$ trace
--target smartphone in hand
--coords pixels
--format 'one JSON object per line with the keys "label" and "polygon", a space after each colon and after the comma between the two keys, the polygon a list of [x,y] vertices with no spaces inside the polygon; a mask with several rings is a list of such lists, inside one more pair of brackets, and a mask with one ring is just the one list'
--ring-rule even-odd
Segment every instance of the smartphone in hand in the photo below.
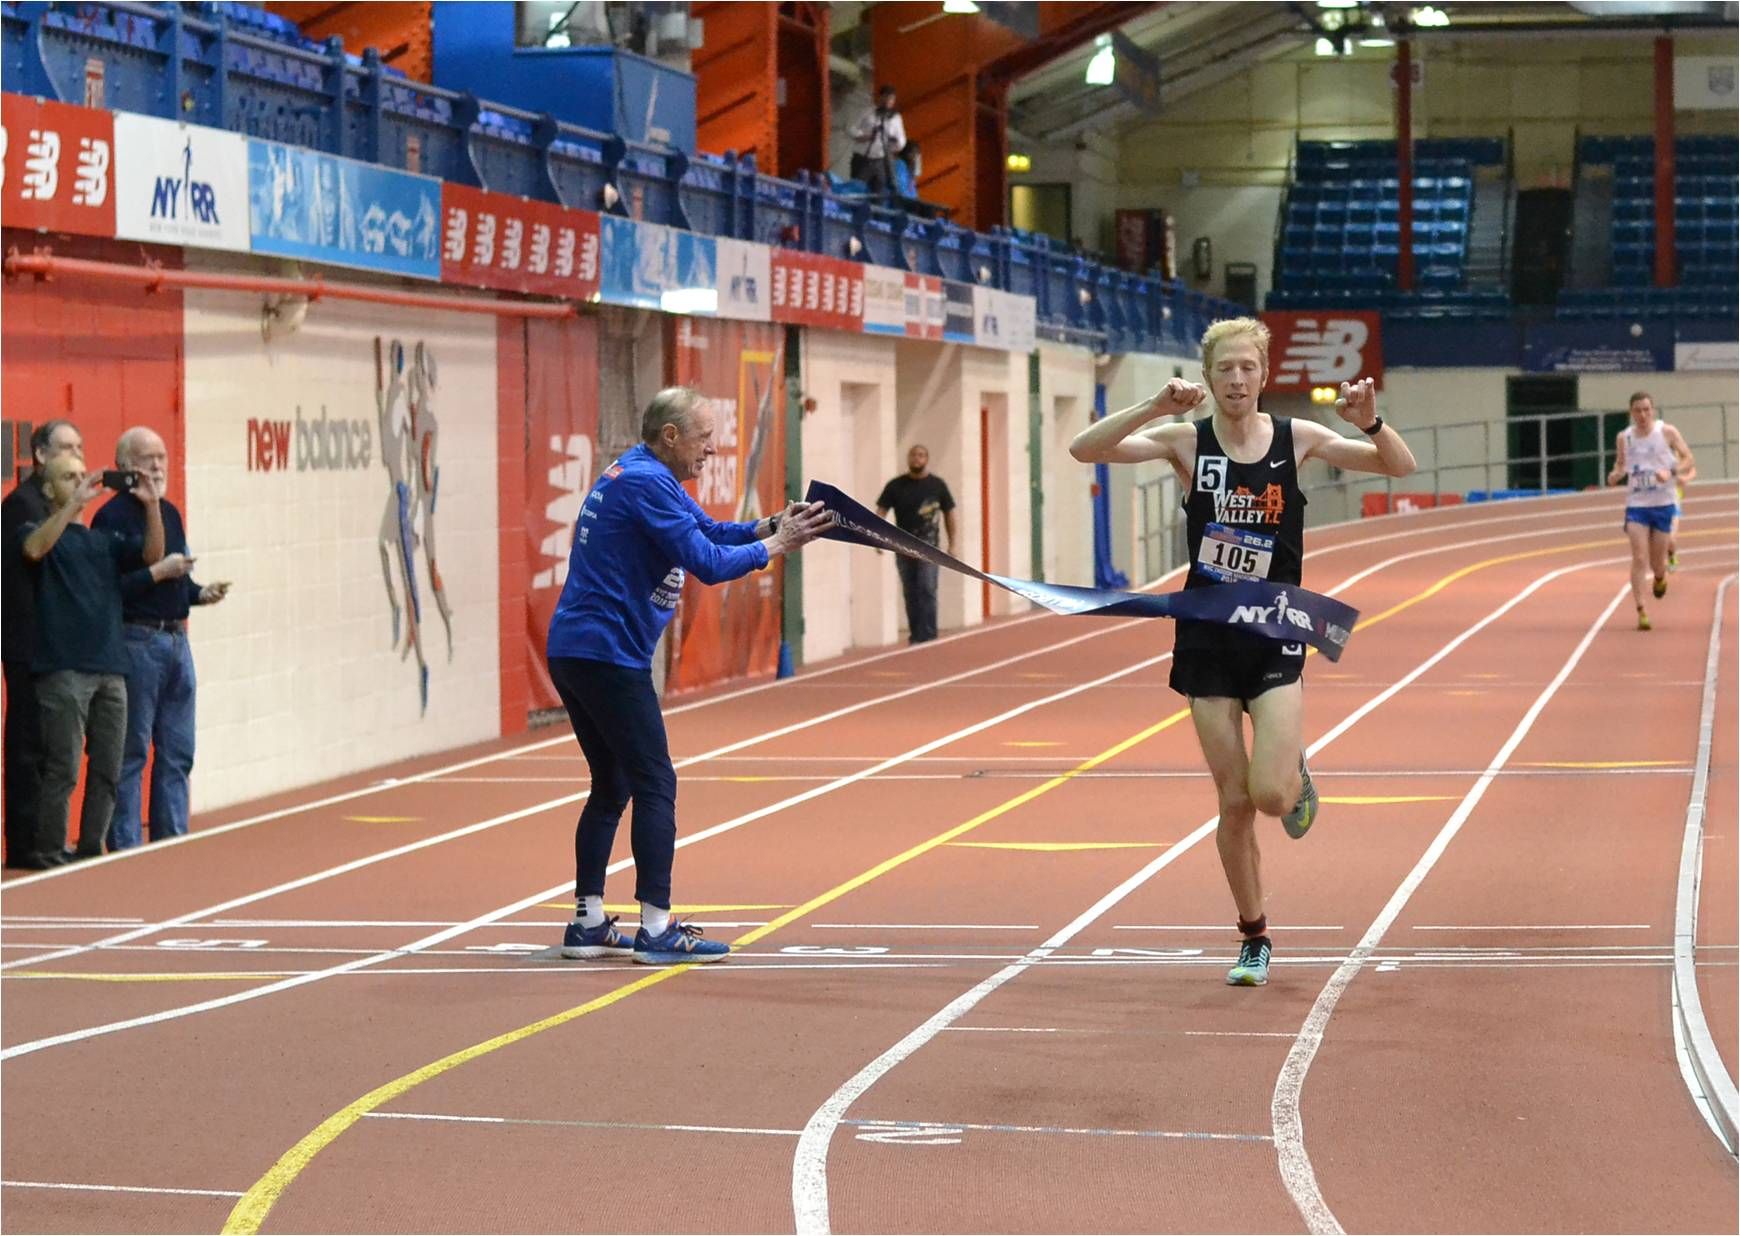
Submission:
{"label": "smartphone in hand", "polygon": [[102,474],[102,480],[105,487],[120,492],[130,492],[136,484],[139,478],[138,472],[133,470],[105,470]]}

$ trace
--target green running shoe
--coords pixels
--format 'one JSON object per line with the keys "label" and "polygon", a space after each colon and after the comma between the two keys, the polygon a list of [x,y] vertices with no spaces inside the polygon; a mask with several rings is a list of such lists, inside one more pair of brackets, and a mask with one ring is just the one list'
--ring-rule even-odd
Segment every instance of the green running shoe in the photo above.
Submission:
{"label": "green running shoe", "polygon": [[1270,939],[1264,935],[1245,938],[1242,943],[1237,964],[1228,972],[1226,980],[1228,985],[1259,986],[1267,984],[1269,962],[1272,949]]}
{"label": "green running shoe", "polygon": [[1301,792],[1294,806],[1281,820],[1287,834],[1294,839],[1303,838],[1314,822],[1318,811],[1319,798],[1302,752],[1300,760]]}

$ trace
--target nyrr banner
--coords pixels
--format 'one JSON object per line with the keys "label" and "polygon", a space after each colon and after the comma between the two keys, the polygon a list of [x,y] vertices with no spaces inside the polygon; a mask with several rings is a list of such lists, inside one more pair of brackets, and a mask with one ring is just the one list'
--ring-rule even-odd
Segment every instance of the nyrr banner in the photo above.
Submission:
{"label": "nyrr banner", "polygon": [[442,183],[438,180],[274,142],[250,139],[248,160],[251,248],[256,252],[436,280],[442,276],[439,238]]}
{"label": "nyrr banner", "polygon": [[975,286],[973,292],[976,342],[978,346],[1016,352],[1031,352],[1035,345],[1035,302],[1032,298],[992,288]]}
{"label": "nyrr banner", "polygon": [[525,627],[530,709],[554,709],[563,705],[549,677],[545,654],[549,625],[566,578],[575,526],[584,500],[604,460],[599,459],[599,383],[596,316],[548,320],[526,320],[525,421],[526,479],[524,521],[529,579]]}
{"label": "nyrr banner", "polygon": [[248,140],[239,134],[122,112],[114,114],[115,164],[115,235],[122,238],[236,251],[250,249]]}
{"label": "nyrr banner", "polygon": [[806,494],[807,502],[820,502],[836,516],[837,524],[823,538],[892,551],[995,584],[1057,614],[1181,618],[1222,623],[1280,641],[1310,643],[1332,661],[1339,660],[1359,616],[1357,611],[1337,601],[1295,586],[1262,582],[1231,583],[1161,594],[1139,593],[1043,583],[982,572],[881,519],[835,487],[813,480]]}
{"label": "nyrr banner", "polygon": [[1307,312],[1265,312],[1261,318],[1271,331],[1268,390],[1308,390],[1314,386],[1335,385],[1370,377],[1379,391],[1383,388],[1383,364],[1379,313],[1335,310]]}
{"label": "nyrr banner", "polygon": [[[785,465],[782,329],[769,325],[703,319],[684,322],[673,347],[677,382],[701,390],[715,421],[714,442],[717,452],[690,491],[709,516],[720,521],[754,521],[783,508]],[[775,672],[780,638],[783,559],[776,559],[769,568],[712,588],[687,579],[669,637],[668,690],[685,690],[730,679]]]}
{"label": "nyrr banner", "polygon": [[721,237],[717,239],[717,313],[719,317],[755,321],[768,321],[771,317],[771,249],[766,245]]}
{"label": "nyrr banner", "polygon": [[0,218],[5,226],[60,231],[108,238],[115,235],[115,205],[113,189],[113,127],[110,113],[6,93],[0,101],[0,117],[4,138],[4,180],[0,190]]}
{"label": "nyrr banner", "polygon": [[600,284],[600,221],[595,213],[444,182],[441,187],[443,213],[441,267],[443,281],[581,300],[597,298]]}

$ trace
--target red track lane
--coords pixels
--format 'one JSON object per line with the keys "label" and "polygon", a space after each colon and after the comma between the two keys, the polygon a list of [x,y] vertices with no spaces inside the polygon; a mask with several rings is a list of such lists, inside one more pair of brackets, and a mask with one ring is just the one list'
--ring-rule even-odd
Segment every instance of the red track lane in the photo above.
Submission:
{"label": "red track lane", "polygon": [[[746,744],[680,772],[683,836],[764,812],[678,852],[678,903],[730,907],[697,915],[726,939],[826,895],[725,965],[681,974],[431,1075],[431,1062],[648,978],[640,966],[534,961],[512,951],[556,942],[567,880],[583,765],[551,734],[418,762],[392,776],[470,768],[5,887],[0,1042],[6,1050],[250,992],[243,1001],[31,1050],[4,1061],[3,1201],[8,1231],[219,1231],[237,1199],[326,1118],[396,1078],[409,1081],[284,1177],[262,1231],[791,1231],[797,1135],[842,1084],[964,993],[1020,958],[1199,828],[1215,809],[1187,721],[1164,728],[1062,784],[1051,780],[1168,718],[1182,702],[1166,689],[1163,627],[1046,619],[1025,621],[675,711],[668,722],[679,759]],[[1681,570],[1644,636],[1622,604],[1551,699],[1340,999],[1302,1090],[1305,1143],[1325,1202],[1345,1230],[1737,1230],[1735,1164],[1701,1120],[1675,1064],[1669,1002],[1675,882],[1715,583],[1734,563],[1734,487],[1700,486],[1689,508]],[[1625,579],[1617,561],[1549,581],[1339,735],[1312,763],[1331,801],[1306,843],[1265,831],[1265,869],[1278,952],[1266,990],[1227,989],[1230,906],[1211,838],[1188,847],[1044,960],[1026,967],[873,1083],[827,1142],[827,1214],[834,1230],[1087,1231],[1304,1230],[1278,1169],[1270,1107],[1278,1072],[1314,1001]],[[1385,562],[1342,594],[1370,620],[1342,662],[1309,667],[1307,736],[1317,738],[1550,571],[1625,554],[1613,497],[1593,496],[1375,520],[1311,533],[1308,585],[1322,590]],[[1718,1044],[1734,1066],[1734,645],[1730,594],[1700,936],[1701,992]],[[209,1191],[208,1195],[31,1188],[22,1182]],[[198,821],[202,829],[267,812],[257,804]],[[609,902],[631,899],[628,870],[611,877]],[[336,792],[325,787],[268,805],[278,811]],[[451,936],[412,954],[393,953],[460,923]]]}

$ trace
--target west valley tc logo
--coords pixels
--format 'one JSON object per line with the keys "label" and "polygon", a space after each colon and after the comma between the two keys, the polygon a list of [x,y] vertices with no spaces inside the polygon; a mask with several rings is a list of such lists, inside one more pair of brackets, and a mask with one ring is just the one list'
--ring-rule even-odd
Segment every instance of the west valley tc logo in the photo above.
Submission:
{"label": "west valley tc logo", "polygon": [[1377,312],[1334,311],[1265,313],[1262,318],[1271,331],[1269,388],[1277,390],[1301,390],[1371,377],[1382,387],[1381,326]]}

